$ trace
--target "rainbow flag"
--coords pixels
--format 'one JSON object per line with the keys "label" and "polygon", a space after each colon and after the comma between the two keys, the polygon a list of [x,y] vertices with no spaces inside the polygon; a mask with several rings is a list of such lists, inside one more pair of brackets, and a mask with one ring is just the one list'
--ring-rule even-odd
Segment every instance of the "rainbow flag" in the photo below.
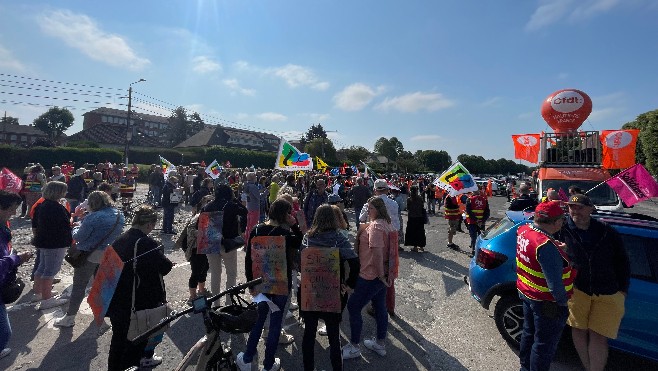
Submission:
{"label": "rainbow flag", "polygon": [[98,267],[87,301],[93,313],[96,324],[100,326],[109,307],[120,278],[124,266],[123,262],[112,246],[108,246],[105,251]]}
{"label": "rainbow flag", "polygon": [[313,170],[313,162],[309,154],[301,152],[281,137],[281,141],[275,165],[275,169],[292,171],[303,170]]}
{"label": "rainbow flag", "polygon": [[478,187],[468,170],[458,161],[452,165],[433,182],[433,184],[447,191],[451,197],[453,196],[478,190]]}
{"label": "rainbow flag", "polygon": [[223,169],[219,164],[216,159],[205,169],[205,171],[212,179],[216,179],[220,176],[219,175]]}
{"label": "rainbow flag", "polygon": [[160,158],[162,169],[163,174],[164,172],[165,179],[168,178],[169,172],[174,171],[176,171],[176,168],[172,163],[161,156],[159,156]]}

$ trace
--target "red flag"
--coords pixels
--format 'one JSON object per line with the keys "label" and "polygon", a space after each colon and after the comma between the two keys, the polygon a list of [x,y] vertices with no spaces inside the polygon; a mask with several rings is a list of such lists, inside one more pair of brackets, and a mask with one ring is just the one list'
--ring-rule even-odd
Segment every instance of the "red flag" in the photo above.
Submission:
{"label": "red flag", "polygon": [[525,160],[531,163],[537,163],[540,147],[540,134],[523,134],[521,135],[512,135],[515,151],[515,158]]}
{"label": "red flag", "polygon": [[635,154],[638,135],[641,130],[633,129],[628,130],[605,130],[601,132],[600,140],[602,145],[602,167],[606,169],[622,169],[632,167],[635,163]]}
{"label": "red flag", "polygon": [[658,196],[658,184],[646,169],[640,164],[636,164],[615,176],[605,181],[618,195],[627,206],[631,206],[639,202]]}
{"label": "red flag", "polygon": [[14,174],[7,168],[2,168],[0,171],[0,188],[9,192],[15,193],[19,193],[21,191],[23,184],[22,179]]}

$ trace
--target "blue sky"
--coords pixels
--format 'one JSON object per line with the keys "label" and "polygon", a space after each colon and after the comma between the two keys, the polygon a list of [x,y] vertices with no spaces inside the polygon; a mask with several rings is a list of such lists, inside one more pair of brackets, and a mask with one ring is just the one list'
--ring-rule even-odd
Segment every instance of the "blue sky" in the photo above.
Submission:
{"label": "blue sky", "polygon": [[616,129],[642,113],[658,108],[658,2],[651,0],[520,0],[474,1],[419,0],[301,1],[216,1],[208,0],[146,1],[0,1],[0,110],[28,125],[50,105],[69,106],[77,120],[68,135],[82,130],[82,113],[101,106],[125,108],[128,85],[142,78],[147,81],[133,85],[136,112],[169,114],[167,110],[181,105],[202,115],[207,122],[274,133],[295,140],[314,123],[322,123],[338,148],[360,145],[372,150],[377,138],[397,136],[407,150],[446,150],[453,158],[462,153],[480,155],[486,158],[513,158],[512,134],[536,133],[551,130],[539,114],[542,101],[556,89],[578,88],[591,96],[594,110],[582,128],[586,130]]}

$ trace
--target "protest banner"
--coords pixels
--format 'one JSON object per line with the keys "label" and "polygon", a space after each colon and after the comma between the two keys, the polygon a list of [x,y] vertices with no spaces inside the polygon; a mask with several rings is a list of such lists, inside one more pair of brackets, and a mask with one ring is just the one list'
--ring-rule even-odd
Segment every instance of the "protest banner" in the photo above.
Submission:
{"label": "protest banner", "polygon": [[285,236],[256,236],[251,239],[251,247],[252,269],[253,277],[263,277],[263,283],[255,287],[255,291],[262,293],[280,295],[288,295],[287,265]]}
{"label": "protest banner", "polygon": [[301,299],[302,297],[301,309],[305,311],[316,311],[337,313],[341,313],[341,302],[340,263],[339,250],[334,248],[309,247],[302,250],[301,257]]}
{"label": "protest banner", "polygon": [[197,254],[220,254],[222,246],[222,241],[223,211],[214,211],[212,212],[203,212],[199,215],[197,231],[198,229],[197,238]]}
{"label": "protest banner", "polygon": [[97,270],[87,301],[93,313],[96,324],[101,325],[109,307],[123,269],[124,263],[116,252],[112,246],[107,246]]}

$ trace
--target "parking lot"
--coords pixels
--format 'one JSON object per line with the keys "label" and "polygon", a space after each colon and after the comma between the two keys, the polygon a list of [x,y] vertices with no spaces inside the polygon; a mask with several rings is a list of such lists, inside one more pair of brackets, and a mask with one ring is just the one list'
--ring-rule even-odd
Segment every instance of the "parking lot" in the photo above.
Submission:
{"label": "parking lot", "polygon": [[[397,302],[396,309],[397,317],[390,320],[386,358],[362,348],[363,358],[344,361],[347,370],[518,370],[518,358],[514,350],[505,343],[496,329],[491,312],[484,309],[471,297],[464,279],[468,272],[468,255],[445,247],[447,239],[446,223],[441,213],[430,217],[430,225],[426,227],[428,243],[425,253],[401,252],[400,276],[396,283]],[[83,306],[75,327],[62,330],[52,327],[52,317],[62,315],[55,310],[41,315],[31,304],[23,303],[9,311],[14,333],[10,345],[14,350],[12,355],[0,361],[0,369],[17,370],[100,370],[105,368],[111,332],[98,335],[89,308]],[[164,357],[164,363],[157,369],[170,370],[180,361],[185,353],[203,333],[201,318],[191,316],[177,320],[155,352]],[[169,300],[180,307],[184,306],[189,268],[180,251],[175,251],[170,237],[163,237],[170,258],[178,263],[172,272],[165,278]],[[277,353],[285,370],[300,370],[302,327],[290,319],[287,323],[289,332],[295,336],[294,344],[279,347]],[[611,350],[608,370],[645,370],[658,369],[658,364]],[[561,345],[552,370],[581,370],[576,354],[567,337]],[[316,348],[316,368],[321,371],[330,369],[327,338],[318,336]],[[500,218],[507,205],[505,196],[490,198],[492,218]],[[636,206],[633,211],[658,216],[658,207],[650,202]],[[244,350],[246,336],[232,335],[231,345],[235,353]],[[374,320],[365,314],[364,338],[374,335]],[[454,242],[468,251],[468,235],[459,233]],[[348,313],[342,324],[343,344],[349,332]],[[63,290],[72,280],[66,275],[57,288]],[[239,253],[239,271],[243,271],[244,253]],[[262,341],[258,351],[263,354]],[[238,280],[245,281],[240,272]]]}

